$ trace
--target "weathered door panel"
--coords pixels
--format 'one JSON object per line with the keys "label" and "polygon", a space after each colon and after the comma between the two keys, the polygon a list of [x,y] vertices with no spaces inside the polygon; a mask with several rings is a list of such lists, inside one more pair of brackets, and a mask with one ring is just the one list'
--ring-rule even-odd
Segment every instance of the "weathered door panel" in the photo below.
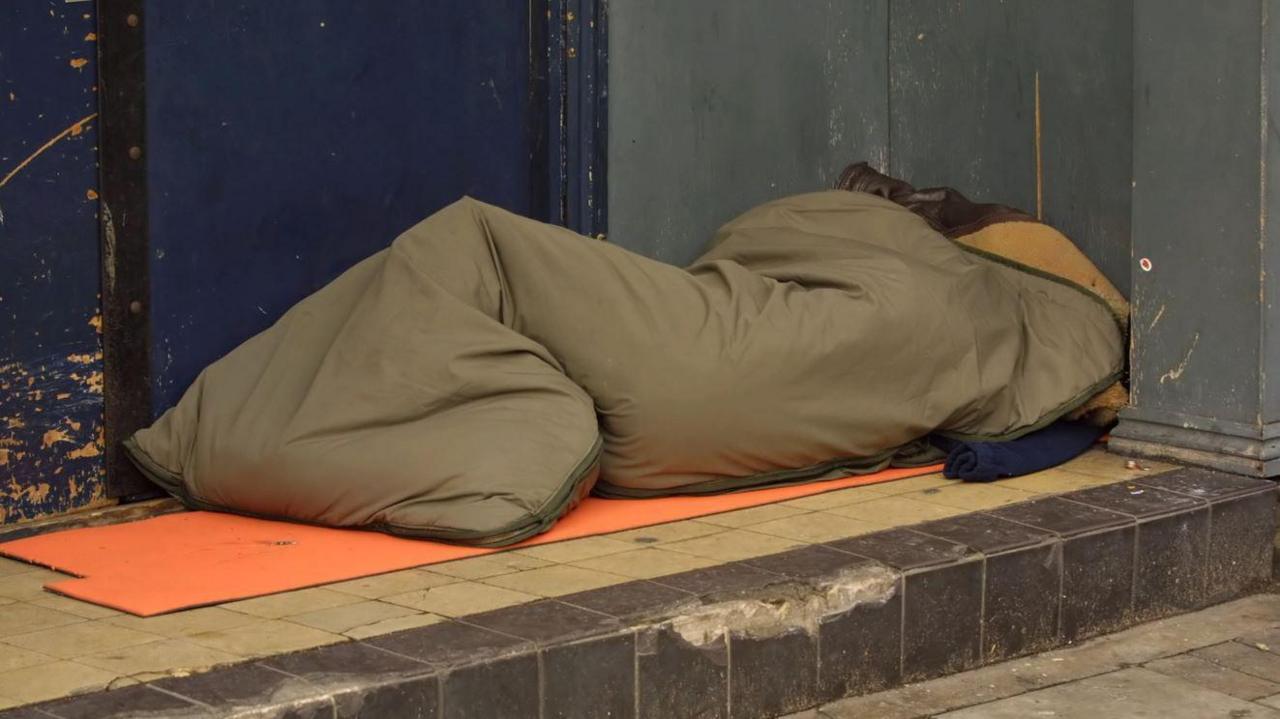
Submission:
{"label": "weathered door panel", "polygon": [[97,125],[95,21],[93,3],[23,1],[0,4],[0,524],[88,507],[106,501],[102,464],[102,358],[100,340],[96,143]]}

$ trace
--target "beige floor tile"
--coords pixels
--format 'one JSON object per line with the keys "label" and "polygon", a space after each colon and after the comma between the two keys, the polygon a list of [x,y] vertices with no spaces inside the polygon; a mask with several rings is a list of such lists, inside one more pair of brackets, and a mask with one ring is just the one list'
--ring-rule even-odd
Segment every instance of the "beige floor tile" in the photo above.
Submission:
{"label": "beige floor tile", "polygon": [[963,509],[970,511],[981,511],[1016,503],[1028,501],[1037,497],[1036,493],[1026,491],[997,484],[965,482],[905,495],[897,495],[902,498]]}
{"label": "beige floor tile", "polygon": [[266,620],[252,624],[197,634],[188,637],[191,642],[227,653],[248,657],[255,657],[295,651],[343,641],[343,637],[310,627],[279,620]]}
{"label": "beige floor tile", "polygon": [[700,521],[710,524],[733,528],[739,528],[800,514],[807,511],[796,507],[779,504],[768,504],[755,507],[702,517]]}
{"label": "beige floor tile", "polygon": [[386,596],[453,583],[460,579],[420,569],[412,569],[365,577],[333,584],[325,585],[324,589],[350,594],[368,599],[376,599]]}
{"label": "beige floor tile", "polygon": [[83,622],[84,618],[56,610],[21,602],[6,605],[0,612],[0,638],[47,628]]}
{"label": "beige floor tile", "polygon": [[820,543],[868,533],[879,529],[879,525],[847,517],[825,512],[812,512],[806,514],[767,522],[749,527],[750,531],[808,543]]}
{"label": "beige floor tile", "polygon": [[216,607],[205,607],[150,617],[141,617],[129,615],[121,615],[108,618],[102,621],[133,629],[169,637],[185,637],[206,632],[223,630],[262,622],[262,618]]}
{"label": "beige floor tile", "polygon": [[55,662],[56,658],[49,655],[0,642],[0,673],[38,664]]}
{"label": "beige floor tile", "polygon": [[0,577],[30,572],[41,567],[27,563],[15,560],[4,557],[0,557]]}
{"label": "beige floor tile", "polygon": [[22,703],[30,703],[62,697],[71,694],[104,689],[110,684],[114,686],[119,684],[116,674],[86,665],[68,661],[59,661],[54,663],[38,665],[0,674],[0,695],[10,697]]}
{"label": "beige floor tile", "polygon": [[784,505],[812,511],[818,511],[886,496],[890,494],[880,489],[880,485],[870,485],[859,487],[853,487],[790,500],[782,503]]}
{"label": "beige floor tile", "polygon": [[731,530],[720,533],[665,545],[664,549],[705,557],[723,562],[734,561],[781,552],[802,545],[798,542],[774,536],[741,530]]}
{"label": "beige floor tile", "polygon": [[502,552],[488,555],[474,557],[430,566],[432,572],[467,580],[474,580],[552,565],[549,561],[511,552]]}
{"label": "beige floor tile", "polygon": [[515,550],[515,554],[529,556],[555,563],[566,563],[628,551],[635,548],[632,544],[606,536],[594,536],[584,538],[536,546]]}
{"label": "beige floor tile", "polygon": [[609,535],[613,539],[630,543],[634,545],[651,546],[689,539],[725,531],[725,527],[693,520],[686,520],[629,530]]}
{"label": "beige floor tile", "polygon": [[999,480],[1000,486],[1036,493],[1058,493],[1074,491],[1111,483],[1122,480],[1114,477],[1107,477],[1064,470],[1059,467],[1024,476]]}
{"label": "beige floor tile", "polygon": [[453,584],[386,597],[383,601],[447,617],[454,617],[516,605],[538,600],[538,596],[490,585],[472,582],[462,582]]}
{"label": "beige floor tile", "polygon": [[50,594],[50,595],[31,600],[28,602],[37,606],[53,609],[88,619],[99,619],[121,615],[123,613],[116,610],[68,597]]}
{"label": "beige floor tile", "polygon": [[488,578],[484,582],[497,586],[529,594],[545,597],[555,597],[621,583],[629,581],[627,577],[570,565],[556,565],[508,575]]}
{"label": "beige floor tile", "polygon": [[203,646],[184,639],[164,639],[160,641],[77,657],[76,662],[141,681],[149,681],[165,676],[182,676],[211,668],[218,665],[231,663],[241,660],[241,656]]}
{"label": "beige floor tile", "polygon": [[936,473],[876,484],[872,485],[879,493],[887,495],[895,495],[915,492],[927,489],[946,486],[957,482],[959,480],[949,480],[940,473]]}
{"label": "beige floor tile", "polygon": [[228,603],[221,605],[225,609],[268,619],[276,619],[286,616],[358,602],[361,598],[355,595],[319,587],[304,589],[259,597]]}
{"label": "beige floor tile", "polygon": [[636,579],[645,579],[697,569],[716,564],[716,560],[667,550],[655,547],[650,547],[617,554],[589,559],[574,563],[575,566]]}
{"label": "beige floor tile", "polygon": [[0,710],[12,708],[20,705],[24,703],[16,699],[13,699],[8,697],[0,696]]}
{"label": "beige floor tile", "polygon": [[64,659],[71,659],[81,656],[161,640],[160,636],[100,621],[88,621],[75,624],[6,637],[5,642],[19,647]]}
{"label": "beige floor tile", "polygon": [[443,617],[428,613],[422,613],[393,618],[354,628],[345,632],[345,636],[357,640],[430,625],[444,621]]}
{"label": "beige floor tile", "polygon": [[26,572],[0,577],[0,596],[18,600],[27,601],[49,596],[50,592],[44,588],[44,584],[73,578],[68,575],[43,569],[33,569]]}
{"label": "beige floor tile", "polygon": [[963,509],[936,504],[900,496],[892,496],[865,502],[832,508],[829,512],[884,527],[908,525],[952,516],[966,512]]}
{"label": "beige floor tile", "polygon": [[288,617],[289,621],[334,633],[345,633],[352,629],[386,620],[419,613],[417,610],[405,606],[376,601],[364,601],[358,603],[318,610]]}
{"label": "beige floor tile", "polygon": [[1138,465],[1144,469],[1130,469],[1125,466],[1131,458],[1119,456],[1100,449],[1095,449],[1069,462],[1059,466],[1059,469],[1110,478],[1118,481],[1153,475],[1176,469],[1174,465],[1148,460],[1136,460]]}

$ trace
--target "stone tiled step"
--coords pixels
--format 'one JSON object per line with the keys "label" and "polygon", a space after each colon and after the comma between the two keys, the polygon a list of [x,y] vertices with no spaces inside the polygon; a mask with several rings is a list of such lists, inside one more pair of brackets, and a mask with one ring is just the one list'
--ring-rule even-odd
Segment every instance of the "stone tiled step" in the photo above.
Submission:
{"label": "stone tiled step", "polygon": [[1198,470],[1178,471],[794,550],[477,614],[401,632],[259,660],[188,677],[171,678],[0,713],[6,719],[134,716],[197,717],[768,717],[1040,651],[1243,595],[1270,577],[1276,503],[1274,483]]}

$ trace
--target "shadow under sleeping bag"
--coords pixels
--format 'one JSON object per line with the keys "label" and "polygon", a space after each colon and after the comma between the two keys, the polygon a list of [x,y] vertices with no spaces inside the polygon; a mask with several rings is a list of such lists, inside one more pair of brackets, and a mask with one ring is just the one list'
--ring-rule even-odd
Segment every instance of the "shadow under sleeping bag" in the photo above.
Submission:
{"label": "shadow under sleeping bag", "polygon": [[1123,330],[1100,297],[1074,284],[950,241],[909,209],[876,195],[836,190],[786,198],[755,208],[720,229],[706,255],[684,270],[465,198],[433,215],[287,312],[277,323],[206,368],[176,406],[125,443],[132,458],[153,480],[192,506],[474,544],[507,545],[546,529],[588,492],[634,497],[730,491],[864,472],[931,459],[921,439],[938,430],[956,437],[1000,439],[1019,436],[1059,418],[1118,380],[1124,363]]}

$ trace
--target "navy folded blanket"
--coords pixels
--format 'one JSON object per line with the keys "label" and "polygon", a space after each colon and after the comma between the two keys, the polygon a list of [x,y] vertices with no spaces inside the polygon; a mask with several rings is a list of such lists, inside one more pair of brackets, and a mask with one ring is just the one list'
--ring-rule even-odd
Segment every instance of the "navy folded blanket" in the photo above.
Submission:
{"label": "navy folded blanket", "polygon": [[1082,454],[1101,437],[1106,429],[1084,422],[1060,421],[1014,440],[1000,442],[960,441],[934,436],[933,443],[948,453],[944,467],[944,474],[947,478],[978,482],[989,482],[998,479],[1029,474],[1062,464]]}

